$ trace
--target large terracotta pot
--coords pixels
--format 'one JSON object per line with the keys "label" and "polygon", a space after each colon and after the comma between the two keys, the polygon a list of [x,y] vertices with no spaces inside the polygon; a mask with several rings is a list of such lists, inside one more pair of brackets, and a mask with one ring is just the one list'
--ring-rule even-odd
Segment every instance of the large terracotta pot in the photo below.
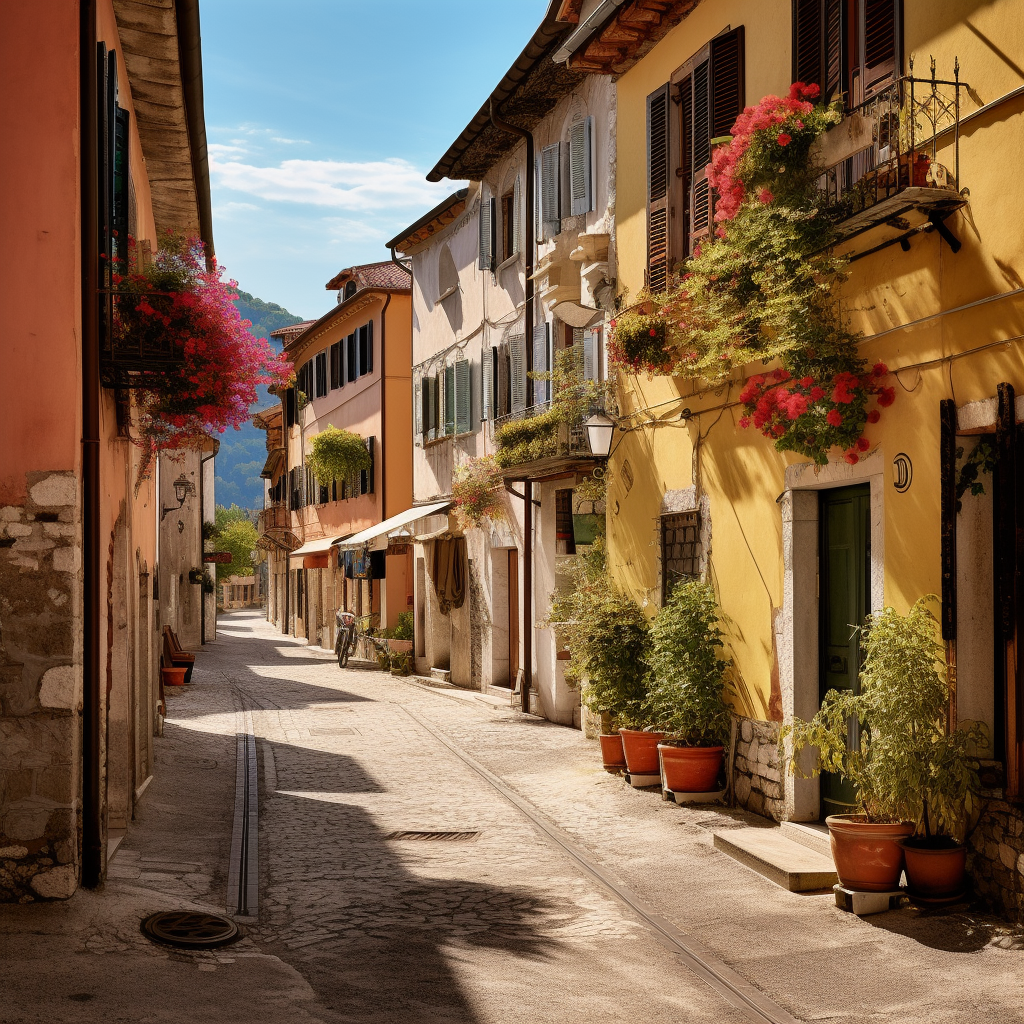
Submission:
{"label": "large terracotta pot", "polygon": [[186,667],[161,667],[161,675],[164,686],[185,686]]}
{"label": "large terracotta pot", "polygon": [[945,842],[938,840],[911,840],[900,841],[904,856],[910,895],[939,900],[960,895],[965,890],[966,858],[966,847],[949,840]]}
{"label": "large terracotta pot", "polygon": [[915,824],[911,822],[893,823],[881,823],[869,822],[864,815],[845,814],[827,816],[826,823],[829,829],[832,855],[841,884],[848,889],[873,892],[897,891],[903,866],[903,851],[898,843],[915,832]]}
{"label": "large terracotta pot", "polygon": [[621,734],[616,733],[612,734],[603,734],[599,736],[602,754],[603,766],[607,771],[615,772],[626,768],[626,762]]}
{"label": "large terracotta pot", "polygon": [[649,732],[623,728],[618,730],[621,736],[628,770],[633,775],[657,775],[660,771],[658,752],[658,745],[665,735],[661,732]]}
{"label": "large terracotta pot", "polygon": [[657,749],[660,755],[664,785],[670,791],[687,793],[708,792],[716,789],[725,751],[722,746],[706,747],[678,746],[659,744]]}

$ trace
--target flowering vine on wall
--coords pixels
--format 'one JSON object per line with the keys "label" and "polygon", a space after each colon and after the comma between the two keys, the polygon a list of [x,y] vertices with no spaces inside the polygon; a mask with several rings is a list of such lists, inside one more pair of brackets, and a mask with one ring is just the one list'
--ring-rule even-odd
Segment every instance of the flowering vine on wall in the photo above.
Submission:
{"label": "flowering vine on wall", "polygon": [[145,450],[148,462],[157,451],[201,447],[209,436],[246,423],[260,385],[285,386],[292,377],[292,366],[264,339],[254,337],[234,304],[236,281],[222,281],[223,272],[213,259],[208,269],[201,240],[169,233],[150,262],[140,261],[134,239],[129,238],[128,265],[111,276],[117,292],[112,327],[115,341],[144,339],[145,350],[166,352],[170,357],[158,381],[150,378],[134,390],[139,409],[138,434],[134,442]]}
{"label": "flowering vine on wall", "polygon": [[896,397],[885,381],[889,370],[881,362],[870,369],[857,353],[857,337],[846,328],[837,292],[849,261],[833,251],[838,238],[836,218],[818,184],[822,169],[814,162],[814,141],[841,120],[840,104],[815,105],[819,87],[797,82],[785,97],[767,96],[741,114],[731,130],[731,140],[716,147],[707,177],[716,194],[714,234],[699,243],[669,292],[651,298],[651,317],[662,320],[668,364],[659,370],[633,345],[613,342],[610,352],[620,365],[722,384],[751,361],[780,362],[778,370],[749,377],[739,398],[745,409],[739,425],[756,427],[782,451],[795,451],[824,465],[832,448],[839,447],[852,464],[871,446],[862,433]]}

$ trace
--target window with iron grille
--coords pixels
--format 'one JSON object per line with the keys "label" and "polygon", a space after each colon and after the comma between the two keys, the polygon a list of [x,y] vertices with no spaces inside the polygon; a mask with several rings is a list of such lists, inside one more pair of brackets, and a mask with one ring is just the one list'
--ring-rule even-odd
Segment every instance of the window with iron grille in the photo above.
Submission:
{"label": "window with iron grille", "polygon": [[573,489],[557,489],[555,493],[556,540],[566,542],[565,554],[575,554],[572,507],[573,503]]}
{"label": "window with iron grille", "polygon": [[680,583],[700,577],[702,555],[700,512],[696,509],[684,512],[662,515],[661,521],[662,595],[662,604],[666,602],[672,591]]}

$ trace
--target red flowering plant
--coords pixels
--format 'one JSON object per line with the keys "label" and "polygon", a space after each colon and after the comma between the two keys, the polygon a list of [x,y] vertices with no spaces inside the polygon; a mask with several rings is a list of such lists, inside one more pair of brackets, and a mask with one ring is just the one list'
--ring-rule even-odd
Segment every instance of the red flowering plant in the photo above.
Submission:
{"label": "red flowering plant", "polygon": [[675,288],[655,301],[669,323],[668,343],[680,351],[675,373],[719,384],[752,360],[782,363],[779,371],[750,378],[741,398],[746,410],[740,425],[754,425],[774,441],[777,449],[801,452],[823,465],[831,448],[840,446],[850,462],[868,447],[861,434],[865,424],[877,418],[877,408],[868,411],[871,398],[884,407],[895,395],[856,353],[857,338],[845,328],[836,292],[845,275],[847,258],[835,255],[836,221],[819,186],[821,171],[812,148],[819,137],[841,120],[840,104],[815,105],[819,87],[797,82],[785,97],[769,96],[743,111],[731,130],[732,141],[715,149],[707,178],[716,192],[714,233],[697,246]]}
{"label": "red flowering plant", "polygon": [[484,456],[470,460],[458,469],[452,488],[452,509],[462,529],[479,526],[484,518],[499,521],[506,519],[506,509],[503,497],[504,486],[502,470],[493,456]]}
{"label": "red flowering plant", "polygon": [[611,332],[608,344],[608,359],[615,365],[634,373],[644,372],[652,375],[666,372],[673,364],[673,355],[666,347],[666,336],[667,320],[661,313],[645,313],[641,307],[624,311],[610,322]]}
{"label": "red flowering plant", "polygon": [[159,352],[169,357],[158,379],[148,375],[134,390],[139,410],[139,434],[135,441],[150,457],[158,451],[200,447],[210,435],[247,422],[260,385],[286,386],[292,378],[292,366],[264,339],[253,337],[234,304],[236,281],[222,281],[222,271],[212,259],[208,267],[201,240],[168,233],[159,251],[148,261],[140,261],[133,239],[129,239],[128,266],[111,276],[116,292],[112,329],[114,345],[130,340],[134,348],[142,341],[142,351]]}

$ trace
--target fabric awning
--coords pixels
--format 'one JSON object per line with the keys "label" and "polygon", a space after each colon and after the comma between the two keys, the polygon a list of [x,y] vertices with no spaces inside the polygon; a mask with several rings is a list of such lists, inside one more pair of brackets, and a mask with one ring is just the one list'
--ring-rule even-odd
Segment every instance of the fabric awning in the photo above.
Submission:
{"label": "fabric awning", "polygon": [[263,479],[272,479],[274,473],[278,465],[283,459],[285,454],[284,449],[274,449],[269,454],[260,475]]}
{"label": "fabric awning", "polygon": [[446,500],[413,507],[376,525],[344,539],[340,538],[335,542],[342,549],[351,550],[361,548],[378,538],[382,538],[394,531],[411,524],[420,519],[446,511],[451,505],[451,500]]}
{"label": "fabric awning", "polygon": [[300,547],[290,552],[290,557],[302,557],[306,555],[316,554],[325,552],[329,550],[335,542],[333,538],[328,537],[306,542]]}

